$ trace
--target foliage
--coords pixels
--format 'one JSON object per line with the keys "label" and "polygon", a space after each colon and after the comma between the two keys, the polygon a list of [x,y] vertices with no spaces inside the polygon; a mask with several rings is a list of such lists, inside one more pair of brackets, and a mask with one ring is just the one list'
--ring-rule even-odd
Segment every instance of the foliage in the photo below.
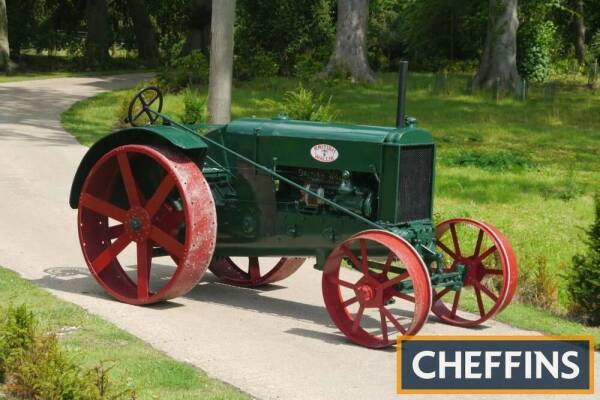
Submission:
{"label": "foliage", "polygon": [[568,291],[571,297],[571,313],[594,326],[600,326],[600,192],[595,197],[595,221],[587,231],[587,242],[588,248],[586,254],[578,254],[573,257],[573,265],[567,277]]}
{"label": "foliage", "polygon": [[132,398],[131,394],[126,391],[119,392],[105,376],[105,369],[101,367],[89,370],[83,369],[67,358],[61,349],[57,339],[55,335],[41,333],[35,315],[24,305],[15,308],[11,306],[1,310],[3,316],[0,320],[0,383],[4,382],[6,394],[20,398],[57,400],[62,399],[97,400],[106,399],[114,400]]}
{"label": "foliage", "polygon": [[506,151],[490,152],[463,151],[452,155],[444,160],[448,165],[463,166],[473,166],[479,168],[495,171],[499,171],[520,170],[534,167],[535,163],[525,155],[517,152]]}
{"label": "foliage", "polygon": [[445,67],[456,60],[468,60],[477,59],[483,47],[487,23],[487,3],[479,0],[468,0],[459,2],[446,0],[407,0],[402,2],[402,8],[398,15],[399,21],[394,24],[399,35],[399,40],[404,46],[412,64],[418,68],[430,71],[435,71]]}
{"label": "foliage", "polygon": [[253,48],[240,49],[234,60],[234,77],[240,80],[263,79],[277,75],[279,68],[279,66],[275,58],[275,55],[267,52],[261,48],[257,47]]}
{"label": "foliage", "polygon": [[588,48],[588,61],[589,63],[593,63],[595,61],[599,61],[600,59],[600,29],[593,34],[593,35],[590,41],[590,44]]}
{"label": "foliage", "polygon": [[285,112],[290,118],[299,120],[316,121],[329,122],[336,118],[336,112],[331,105],[332,96],[325,100],[324,94],[315,95],[313,91],[300,84],[296,89],[285,93],[283,103],[283,108]]}
{"label": "foliage", "polygon": [[275,69],[280,75],[293,75],[295,65],[304,53],[312,53],[314,59],[319,62],[324,61],[329,55],[335,31],[331,13],[335,6],[335,0],[308,0],[304,1],[288,0],[273,1],[257,0],[238,0],[237,5],[237,15],[235,39],[236,67],[236,78],[241,79],[249,79],[254,77],[252,68],[256,67],[258,77],[263,77],[268,70]]}
{"label": "foliage", "polygon": [[550,311],[557,310],[557,304],[558,286],[556,280],[556,275],[554,275],[548,265],[546,257],[541,255],[531,259],[527,259],[526,264],[520,268],[519,275],[518,301],[525,303]]}
{"label": "foliage", "polygon": [[183,91],[184,113],[182,117],[182,122],[186,124],[193,124],[201,122],[205,120],[205,111],[206,101],[204,97],[200,95],[197,91],[191,88],[187,88]]}
{"label": "foliage", "polygon": [[517,62],[520,75],[529,81],[538,82],[545,82],[551,73],[552,54],[553,50],[556,46],[556,29],[552,21],[542,21],[535,23],[526,23],[522,25],[518,33],[518,43]]}
{"label": "foliage", "polygon": [[298,57],[298,59],[294,68],[294,76],[298,78],[303,82],[306,82],[312,79],[319,73],[323,70],[326,64],[325,63],[315,59],[313,53],[304,53]]}
{"label": "foliage", "polygon": [[193,50],[189,55],[176,58],[169,61],[165,67],[161,70],[157,76],[158,84],[164,91],[171,92],[177,92],[188,86],[195,86],[208,83],[209,64],[206,58],[202,52],[198,50]]}

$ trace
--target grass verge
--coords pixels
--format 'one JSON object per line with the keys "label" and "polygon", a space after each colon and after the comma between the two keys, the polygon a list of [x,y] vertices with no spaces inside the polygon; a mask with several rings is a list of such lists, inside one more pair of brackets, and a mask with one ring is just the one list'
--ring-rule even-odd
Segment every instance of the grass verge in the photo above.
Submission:
{"label": "grass verge", "polygon": [[59,333],[61,345],[69,357],[83,367],[93,367],[103,363],[111,368],[108,372],[110,380],[127,388],[134,389],[137,399],[158,399],[165,400],[188,399],[248,399],[247,395],[231,386],[209,377],[204,373],[190,365],[173,360],[130,334],[72,304],[60,300],[48,292],[21,278],[13,272],[0,267],[0,303],[5,305],[11,303],[17,305],[26,304],[30,310],[34,311],[39,321],[42,331]]}

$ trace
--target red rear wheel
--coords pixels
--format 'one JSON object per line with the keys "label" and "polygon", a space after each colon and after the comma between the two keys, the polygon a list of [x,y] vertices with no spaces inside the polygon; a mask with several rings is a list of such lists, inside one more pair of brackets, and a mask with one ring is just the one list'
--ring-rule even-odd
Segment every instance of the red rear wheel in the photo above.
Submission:
{"label": "red rear wheel", "polygon": [[306,259],[298,257],[284,257],[278,260],[274,263],[265,258],[251,257],[247,257],[247,262],[242,261],[238,262],[229,257],[224,257],[220,258],[215,258],[209,267],[211,271],[225,283],[238,286],[255,287],[273,283],[284,279],[296,272]]}
{"label": "red rear wheel", "polygon": [[[493,226],[474,220],[461,218],[444,221],[436,227],[437,246],[445,257],[445,271],[456,271],[460,264],[466,269],[464,286],[461,290],[455,291],[448,289],[434,290],[434,302],[432,310],[441,320],[451,325],[464,326],[477,326],[492,317],[506,307],[510,302],[517,288],[517,269],[516,258],[508,240]],[[470,308],[476,312],[465,312]]]}
{"label": "red rear wheel", "polygon": [[[187,157],[170,148],[156,146],[126,145],[115,149],[104,155],[92,168],[84,183],[79,202],[78,220],[80,241],[85,259],[93,276],[108,293],[121,301],[132,304],[148,304],[181,296],[193,288],[201,278],[208,266],[213,254],[216,240],[216,213],[211,191],[199,168]],[[169,256],[171,260],[162,258],[159,265],[152,262],[160,256]]]}
{"label": "red rear wheel", "polygon": [[367,347],[378,348],[395,344],[395,335],[415,335],[426,321],[432,302],[431,284],[426,267],[414,248],[403,239],[387,231],[372,230],[362,232],[345,241],[332,251],[325,264],[322,282],[323,294],[326,307],[333,322],[351,341]]}

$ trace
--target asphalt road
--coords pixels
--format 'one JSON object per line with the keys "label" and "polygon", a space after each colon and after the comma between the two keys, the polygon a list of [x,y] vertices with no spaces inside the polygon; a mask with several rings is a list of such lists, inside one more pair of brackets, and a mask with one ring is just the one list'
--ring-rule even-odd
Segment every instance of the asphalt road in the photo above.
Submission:
{"label": "asphalt road", "polygon": [[[289,279],[263,290],[241,289],[219,284],[209,272],[200,284],[185,297],[150,307],[138,307],[121,304],[107,297],[91,277],[81,255],[76,230],[76,213],[68,207],[68,195],[73,174],[86,149],[61,128],[60,113],[77,101],[106,90],[133,86],[143,75],[94,78],[68,78],[0,84],[0,264],[14,270],[63,299],[73,302],[121,327],[175,358],[195,365],[213,376],[228,382],[260,399],[392,399],[400,397],[395,394],[395,351],[373,351],[350,344],[330,321],[322,302],[320,273],[312,270],[310,261]],[[441,325],[432,316],[421,333],[463,335],[533,334],[496,322],[489,322],[475,331]],[[411,398],[454,399],[474,398],[496,399],[498,395],[456,395],[422,396],[410,395]],[[527,398],[554,399],[560,396],[511,396],[501,398]],[[596,382],[600,382],[600,356],[596,353]],[[565,395],[569,399],[600,398],[596,396]]]}

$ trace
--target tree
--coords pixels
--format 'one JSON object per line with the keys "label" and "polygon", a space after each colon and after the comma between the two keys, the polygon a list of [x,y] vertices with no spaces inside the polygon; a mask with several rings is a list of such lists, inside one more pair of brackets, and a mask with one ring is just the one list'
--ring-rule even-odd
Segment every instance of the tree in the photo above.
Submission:
{"label": "tree", "polygon": [[158,47],[155,32],[150,19],[145,0],[127,0],[130,15],[132,19],[135,33],[135,39],[139,57],[140,59],[152,62],[158,61]]}
{"label": "tree", "polygon": [[367,41],[369,10],[369,0],[338,0],[335,47],[328,64],[325,69],[324,76],[330,76],[341,70],[349,74],[353,80],[371,82],[375,80],[375,76],[369,65],[367,57]]}
{"label": "tree", "polygon": [[86,45],[86,56],[91,63],[98,64],[104,63],[109,58],[108,50],[110,46],[108,16],[108,10],[106,0],[87,0],[86,11],[87,34]]}
{"label": "tree", "polygon": [[586,42],[585,44],[586,29],[584,17],[584,0],[576,0],[575,10],[576,14],[575,21],[575,30],[576,38],[575,45],[576,55],[577,59],[580,64],[584,64],[586,59]]}
{"label": "tree", "polygon": [[235,6],[237,0],[214,0],[212,7],[211,30],[211,47],[210,62],[208,107],[209,119],[211,123],[224,124],[230,122],[232,87],[234,36]]}
{"label": "tree", "polygon": [[489,7],[488,26],[484,50],[478,71],[474,79],[473,84],[473,88],[490,88],[498,83],[503,87],[514,87],[520,78],[518,73],[516,61],[517,45],[517,31],[519,26],[519,22],[517,12],[517,0],[489,0]]}
{"label": "tree", "polygon": [[6,5],[5,0],[0,0],[0,70],[8,71],[10,63],[10,53],[8,35],[8,23]]}

